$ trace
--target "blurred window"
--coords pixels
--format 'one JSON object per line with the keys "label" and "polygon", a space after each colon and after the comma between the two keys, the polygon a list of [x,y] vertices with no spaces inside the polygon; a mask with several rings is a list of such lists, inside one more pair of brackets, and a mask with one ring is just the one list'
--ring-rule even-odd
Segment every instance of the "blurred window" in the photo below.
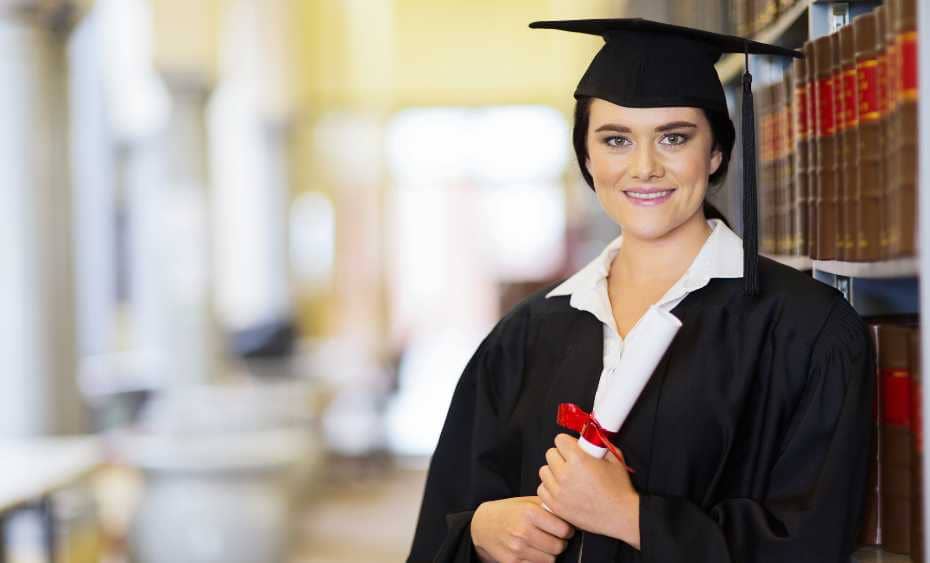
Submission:
{"label": "blurred window", "polygon": [[425,108],[400,111],[388,124],[386,141],[387,163],[393,180],[388,212],[389,260],[393,333],[401,355],[398,377],[399,389],[388,410],[388,440],[395,452],[427,456],[434,449],[456,381],[477,344],[498,318],[499,282],[542,280],[556,273],[564,258],[565,206],[562,178],[569,154],[567,121],[558,110],[540,106],[505,106],[478,108]]}

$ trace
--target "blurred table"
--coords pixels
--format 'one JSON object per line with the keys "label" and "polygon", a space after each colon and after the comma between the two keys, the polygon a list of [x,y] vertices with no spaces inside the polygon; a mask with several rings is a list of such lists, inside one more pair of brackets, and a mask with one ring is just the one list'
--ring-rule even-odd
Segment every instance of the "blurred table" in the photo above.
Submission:
{"label": "blurred table", "polygon": [[55,554],[55,520],[51,497],[53,493],[76,483],[93,473],[102,463],[104,458],[102,444],[99,438],[88,436],[72,437],[41,437],[0,441],[0,532],[0,563],[5,563],[7,550],[4,544],[6,519],[12,513],[22,508],[38,507],[42,515],[47,554]]}

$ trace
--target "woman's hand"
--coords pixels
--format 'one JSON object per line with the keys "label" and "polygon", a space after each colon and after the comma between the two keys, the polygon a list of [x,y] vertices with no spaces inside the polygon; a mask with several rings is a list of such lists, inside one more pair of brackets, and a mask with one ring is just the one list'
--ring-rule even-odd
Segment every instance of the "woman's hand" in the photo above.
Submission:
{"label": "woman's hand", "polygon": [[539,498],[557,515],[578,528],[621,540],[638,549],[640,545],[639,516],[639,495],[633,487],[626,468],[610,454],[604,459],[594,458],[581,449],[576,438],[560,433],[555,439],[556,448],[550,448],[546,454],[547,465],[543,466],[539,472],[542,482],[538,489]]}
{"label": "woman's hand", "polygon": [[481,559],[486,562],[495,561],[502,563],[525,561],[536,563],[553,563],[555,559],[566,548],[567,540],[574,534],[574,529],[564,521],[543,508],[539,497],[530,497],[510,498],[482,503],[474,514],[471,525],[472,540]]}

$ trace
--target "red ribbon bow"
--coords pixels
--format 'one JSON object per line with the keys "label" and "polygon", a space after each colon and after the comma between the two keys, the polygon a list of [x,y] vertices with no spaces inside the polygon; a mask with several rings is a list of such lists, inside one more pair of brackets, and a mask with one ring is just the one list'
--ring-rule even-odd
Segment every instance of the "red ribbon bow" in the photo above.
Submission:
{"label": "red ribbon bow", "polygon": [[577,405],[570,403],[561,403],[558,408],[557,417],[557,424],[564,428],[579,432],[584,439],[593,445],[605,448],[626,467],[628,472],[633,473],[633,469],[626,465],[623,455],[617,447],[610,440],[617,434],[603,428],[592,414],[586,412]]}

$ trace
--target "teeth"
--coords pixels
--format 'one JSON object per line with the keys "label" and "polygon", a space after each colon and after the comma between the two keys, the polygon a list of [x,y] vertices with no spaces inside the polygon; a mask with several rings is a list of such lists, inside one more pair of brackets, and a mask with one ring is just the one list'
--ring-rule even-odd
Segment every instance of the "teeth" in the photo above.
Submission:
{"label": "teeth", "polygon": [[628,196],[637,199],[645,200],[662,198],[671,193],[671,189],[667,191],[655,192],[652,193],[626,192]]}

